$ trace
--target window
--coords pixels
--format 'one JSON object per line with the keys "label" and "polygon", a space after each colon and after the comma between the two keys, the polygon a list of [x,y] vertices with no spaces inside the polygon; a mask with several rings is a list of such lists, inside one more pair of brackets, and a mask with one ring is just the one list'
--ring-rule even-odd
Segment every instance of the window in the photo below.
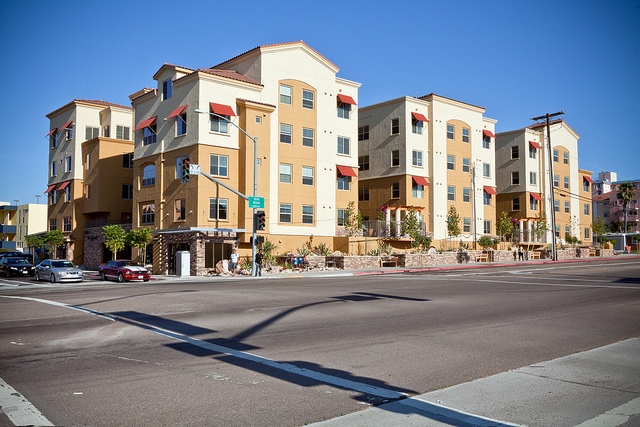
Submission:
{"label": "window", "polygon": [[157,139],[156,129],[156,125],[155,123],[148,126],[143,129],[143,145],[149,145],[155,143],[156,143]]}
{"label": "window", "polygon": [[511,185],[519,185],[519,171],[512,171],[511,174]]}
{"label": "window", "polygon": [[565,201],[564,204],[564,212],[566,213],[570,213],[570,203],[569,201]]}
{"label": "window", "polygon": [[465,202],[469,203],[471,199],[471,189],[469,188],[463,188],[463,202]]}
{"label": "window", "polygon": [[129,184],[122,184],[122,199],[128,200],[132,200],[133,198],[133,185]]}
{"label": "window", "polygon": [[485,191],[483,191],[483,205],[488,206],[492,205],[491,204],[491,194]]}
{"label": "window", "polygon": [[51,196],[51,205],[56,204],[57,200],[57,192],[58,191],[54,190],[50,192]]}
{"label": "window", "polygon": [[209,219],[216,220],[228,220],[228,199],[210,198],[209,201]]}
{"label": "window", "polygon": [[520,199],[518,198],[513,198],[512,201],[512,210],[515,211],[519,211],[520,209]]}
{"label": "window", "polygon": [[228,122],[230,116],[226,115],[219,117],[210,114],[210,121],[211,125],[210,129],[212,132],[216,132],[224,134],[229,134],[228,126],[229,128]]}
{"label": "window", "polygon": [[176,119],[176,136],[181,136],[186,134],[187,132],[187,115],[186,110],[182,114],[178,115]]}
{"label": "window", "polygon": [[553,153],[553,160],[554,162],[558,162],[559,161],[558,156],[559,158],[559,154],[558,150],[555,150],[554,148]]}
{"label": "window", "polygon": [[359,169],[360,171],[369,170],[369,155],[365,155],[363,156],[359,156],[358,159]]}
{"label": "window", "polygon": [[162,99],[163,101],[172,97],[172,80],[170,79],[162,82]]}
{"label": "window", "polygon": [[555,174],[554,173],[553,185],[554,187],[558,187],[559,185],[559,175]]}
{"label": "window", "polygon": [[463,232],[469,233],[470,231],[471,233],[471,218],[467,217],[463,218]]}
{"label": "window", "polygon": [[421,199],[423,196],[424,186],[419,184],[413,183],[412,188],[412,197]]}
{"label": "window", "polygon": [[292,126],[287,124],[280,124],[280,142],[290,144],[292,143]]}
{"label": "window", "polygon": [[488,235],[492,234],[491,227],[491,221],[489,220],[484,220],[484,234],[488,234]]}
{"label": "window", "polygon": [[107,125],[103,127],[103,136],[107,138],[110,138],[110,127],[111,126]]}
{"label": "window", "polygon": [[349,191],[350,189],[351,177],[349,176],[339,176],[337,180],[337,184],[338,190],[342,190]]}
{"label": "window", "polygon": [[358,128],[358,141],[367,140],[369,139],[369,126],[367,125],[363,126]]}
{"label": "window", "polygon": [[57,164],[54,160],[51,164],[51,176],[53,177],[57,175]]}
{"label": "window", "polygon": [[292,221],[292,205],[290,204],[281,203],[279,206],[279,218],[280,222],[285,223],[291,223]]}
{"label": "window", "polygon": [[486,178],[490,178],[491,176],[491,168],[489,163],[483,163],[483,177]]}
{"label": "window", "polygon": [[66,158],[65,156],[65,173],[70,172],[71,172],[72,166],[72,158],[71,156],[67,156]]}
{"label": "window", "polygon": [[583,191],[588,192],[589,192],[589,182],[587,180],[583,180]]}
{"label": "window", "polygon": [[568,189],[569,187],[569,177],[565,176],[563,180],[563,185],[565,189]]}
{"label": "window", "polygon": [[145,187],[150,186],[154,186],[155,184],[155,171],[156,173],[155,165],[151,164],[152,165],[148,165],[143,168],[142,179],[142,186]]}
{"label": "window", "polygon": [[450,170],[455,170],[455,156],[453,155],[447,155],[447,169]]}
{"label": "window", "polygon": [[63,217],[63,232],[71,232],[72,228],[72,218],[69,216],[65,216],[67,217]]}
{"label": "window", "polygon": [[215,176],[219,176],[228,177],[228,156],[226,156],[211,154],[210,157],[210,169],[209,173]]}
{"label": "window", "polygon": [[347,215],[347,210],[345,209],[338,209],[337,212],[337,225],[340,226],[344,226]]}
{"label": "window", "polygon": [[423,123],[423,121],[419,120],[414,117],[413,119],[412,117],[412,133],[422,135]]}
{"label": "window", "polygon": [[517,146],[512,146],[511,149],[511,159],[518,159],[519,157],[519,147]]}
{"label": "window", "polygon": [[560,225],[556,225],[555,229],[555,233],[556,237],[560,237]]}
{"label": "window", "polygon": [[302,184],[305,185],[314,185],[314,167],[302,166]]}
{"label": "window", "polygon": [[361,201],[368,201],[370,198],[369,191],[369,187],[365,186],[363,187],[359,187],[358,194],[358,200]]}
{"label": "window", "polygon": [[569,164],[569,153],[567,152],[563,152],[563,163],[565,164]]}
{"label": "window", "polygon": [[399,199],[400,197],[400,186],[399,182],[393,182],[391,188],[391,198],[394,199]]}
{"label": "window", "polygon": [[416,167],[421,167],[423,166],[422,159],[423,151],[413,150],[412,153],[412,165]]}
{"label": "window", "polygon": [[447,125],[447,139],[451,139],[453,140],[455,136],[455,129],[454,125],[448,124]]}
{"label": "window", "polygon": [[99,137],[99,134],[100,128],[98,127],[85,126],[85,140],[91,140],[91,139]]}
{"label": "window", "polygon": [[58,134],[56,129],[50,136],[50,144],[52,149],[57,147],[58,145]]}
{"label": "window", "polygon": [[314,92],[307,90],[303,89],[302,94],[302,106],[303,108],[312,109],[314,108]]}
{"label": "window", "polygon": [[453,186],[448,186],[447,189],[447,200],[450,201],[455,201],[455,187]]}
{"label": "window", "polygon": [[262,123],[262,118],[259,116],[255,116],[255,123],[260,124]]}
{"label": "window", "polygon": [[571,230],[570,226],[565,226],[565,238],[571,237]]}
{"label": "window", "polygon": [[87,183],[84,187],[84,194],[86,199],[90,199],[91,186],[88,184]]}
{"label": "window", "polygon": [[337,115],[339,118],[350,119],[351,104],[342,102],[343,101],[338,100],[337,111]]}
{"label": "window", "polygon": [[583,209],[583,214],[587,216],[590,215],[589,210],[590,212],[589,205],[590,204],[584,204]]}
{"label": "window", "polygon": [[463,158],[462,161],[462,171],[465,172],[470,172],[470,158]]}
{"label": "window", "polygon": [[392,135],[396,135],[400,133],[399,118],[395,118],[391,120],[391,133]]}
{"label": "window", "polygon": [[85,163],[84,161],[85,170],[89,170],[91,166],[91,158],[90,153],[86,153],[85,156]]}
{"label": "window", "polygon": [[462,128],[462,141],[466,143],[469,143],[470,139],[470,129],[466,128]]}
{"label": "window", "polygon": [[64,201],[66,202],[70,202],[71,200],[71,194],[70,190],[71,190],[70,186],[66,186],[64,190]]}
{"label": "window", "polygon": [[338,154],[349,155],[350,155],[350,142],[349,138],[338,136],[337,141],[337,150]]}
{"label": "window", "polygon": [[155,221],[155,204],[153,203],[150,203],[146,204],[142,204],[141,209],[141,224],[153,224]]}
{"label": "window", "polygon": [[483,136],[482,144],[483,148],[488,149],[490,149],[491,143],[491,139],[490,137],[485,135],[486,136]]}
{"label": "window", "polygon": [[537,173],[535,172],[530,172],[530,185],[537,185]]}
{"label": "window", "polygon": [[69,140],[73,138],[73,127],[71,124],[65,129],[66,135],[66,140]]}
{"label": "window", "polygon": [[314,222],[314,206],[308,205],[303,205],[302,208],[302,223],[305,224],[313,224]]}
{"label": "window", "polygon": [[117,125],[116,128],[116,139],[125,140],[130,140],[130,127],[126,126]]}
{"label": "window", "polygon": [[392,167],[396,167],[400,166],[400,151],[398,150],[392,150],[391,155],[391,165]]}
{"label": "window", "polygon": [[537,211],[538,207],[538,203],[537,199],[536,199],[532,196],[530,196],[530,210],[535,211]]}
{"label": "window", "polygon": [[554,200],[554,212],[560,212],[560,204],[559,200]]}
{"label": "window", "polygon": [[302,130],[302,145],[306,147],[314,147],[314,129],[304,128]]}
{"label": "window", "polygon": [[125,168],[133,168],[133,153],[124,153],[122,156],[122,167]]}
{"label": "window", "polygon": [[49,221],[49,230],[52,231],[57,229],[57,222],[56,218],[51,218]]}
{"label": "window", "polygon": [[590,233],[590,229],[589,227],[585,227],[584,230],[584,240],[591,239]]}
{"label": "window", "polygon": [[280,103],[291,105],[292,103],[292,89],[290,86],[282,85],[281,83],[280,88]]}
{"label": "window", "polygon": [[186,219],[186,204],[185,199],[178,199],[176,200],[175,201],[175,221],[182,221]]}
{"label": "window", "polygon": [[529,158],[532,159],[536,159],[536,153],[537,151],[535,147],[531,147],[530,145],[529,150]]}
{"label": "window", "polygon": [[290,164],[283,164],[281,163],[279,167],[280,174],[279,175],[279,182],[282,183],[292,183],[292,165]]}

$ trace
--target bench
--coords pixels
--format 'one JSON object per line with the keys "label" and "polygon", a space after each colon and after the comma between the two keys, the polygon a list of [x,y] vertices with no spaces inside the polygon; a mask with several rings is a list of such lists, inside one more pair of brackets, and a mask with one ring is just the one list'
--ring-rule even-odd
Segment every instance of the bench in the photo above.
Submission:
{"label": "bench", "polygon": [[589,257],[595,257],[596,255],[596,250],[594,249],[590,249],[589,252]]}
{"label": "bench", "polygon": [[484,254],[477,256],[475,261],[476,263],[483,262],[488,262],[488,256],[487,254]]}
{"label": "bench", "polygon": [[389,257],[385,258],[381,258],[380,261],[380,266],[383,267],[388,266],[393,267],[397,267],[398,259],[397,257]]}
{"label": "bench", "polygon": [[540,259],[540,252],[534,251],[533,251],[529,253],[529,258],[532,259]]}

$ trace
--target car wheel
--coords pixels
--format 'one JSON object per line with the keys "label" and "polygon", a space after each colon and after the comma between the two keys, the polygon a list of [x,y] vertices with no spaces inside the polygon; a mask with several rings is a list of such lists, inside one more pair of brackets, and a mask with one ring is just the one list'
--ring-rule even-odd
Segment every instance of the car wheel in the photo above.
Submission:
{"label": "car wheel", "polygon": [[6,272],[6,277],[9,278],[13,277],[12,276],[11,272],[9,271]]}
{"label": "car wheel", "polygon": [[120,274],[119,272],[118,277],[118,282],[124,282],[124,277],[121,272]]}
{"label": "car wheel", "polygon": [[105,281],[106,279],[105,274],[104,272],[100,272],[100,277],[102,281]]}
{"label": "car wheel", "polygon": [[52,272],[50,276],[50,281],[51,283],[55,283],[56,281],[55,275]]}

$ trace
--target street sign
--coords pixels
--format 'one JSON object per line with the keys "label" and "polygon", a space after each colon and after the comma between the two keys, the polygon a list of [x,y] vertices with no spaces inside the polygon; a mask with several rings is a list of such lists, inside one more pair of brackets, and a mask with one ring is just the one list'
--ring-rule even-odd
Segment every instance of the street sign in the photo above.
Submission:
{"label": "street sign", "polygon": [[200,165],[196,164],[189,164],[189,174],[192,175],[199,175],[200,173]]}
{"label": "street sign", "polygon": [[264,207],[264,197],[259,197],[249,196],[248,199],[248,207],[252,209],[263,209]]}

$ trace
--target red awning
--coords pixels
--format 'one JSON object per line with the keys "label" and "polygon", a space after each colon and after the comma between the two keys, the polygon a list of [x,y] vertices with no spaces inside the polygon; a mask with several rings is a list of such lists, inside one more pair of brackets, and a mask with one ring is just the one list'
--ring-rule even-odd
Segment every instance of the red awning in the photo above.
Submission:
{"label": "red awning", "polygon": [[142,120],[134,130],[135,131],[137,131],[145,128],[148,127],[156,121],[157,116],[153,116],[153,117],[143,120]]}
{"label": "red awning", "polygon": [[53,185],[49,185],[47,189],[44,193],[44,194],[48,194],[49,193],[54,189],[56,185],[54,183]]}
{"label": "red awning", "polygon": [[181,106],[180,106],[173,110],[167,117],[167,119],[168,119],[179,116],[186,108],[187,106],[186,104]]}
{"label": "red awning", "polygon": [[529,141],[529,145],[534,148],[537,149],[541,149],[541,145],[538,143],[534,141]]}
{"label": "red awning", "polygon": [[489,194],[491,195],[495,195],[496,194],[496,190],[493,187],[489,186],[483,186],[484,191]]}
{"label": "red awning", "polygon": [[70,120],[64,124],[61,128],[62,129],[68,129],[72,123],[72,120]]}
{"label": "red awning", "polygon": [[223,116],[233,116],[235,117],[236,115],[231,107],[227,105],[210,102],[210,108],[212,112],[218,115]]}
{"label": "red awning", "polygon": [[71,181],[67,181],[63,183],[58,187],[58,190],[63,190],[67,187],[68,187]]}
{"label": "red awning", "polygon": [[591,183],[593,183],[593,179],[589,176],[583,176],[583,179],[588,182]]}
{"label": "red awning", "polygon": [[423,177],[419,176],[412,176],[413,180],[416,184],[425,186],[429,186],[429,184],[427,180]]}
{"label": "red awning", "polygon": [[542,199],[539,193],[532,192],[530,193],[531,197],[532,197],[538,201],[541,201]]}
{"label": "red awning", "polygon": [[342,94],[338,94],[337,97],[339,101],[345,104],[357,105],[353,98],[347,95]]}
{"label": "red awning", "polygon": [[58,128],[55,128],[51,129],[49,133],[45,135],[45,137],[49,137],[50,136],[56,132],[57,132]]}
{"label": "red awning", "polygon": [[484,135],[491,138],[495,138],[495,136],[491,131],[484,129],[483,131],[483,135]]}
{"label": "red awning", "polygon": [[421,114],[416,112],[412,112],[412,117],[416,120],[429,123],[425,116]]}
{"label": "red awning", "polygon": [[346,166],[337,165],[338,173],[339,171],[340,175],[345,176],[357,177],[357,174],[352,167]]}

